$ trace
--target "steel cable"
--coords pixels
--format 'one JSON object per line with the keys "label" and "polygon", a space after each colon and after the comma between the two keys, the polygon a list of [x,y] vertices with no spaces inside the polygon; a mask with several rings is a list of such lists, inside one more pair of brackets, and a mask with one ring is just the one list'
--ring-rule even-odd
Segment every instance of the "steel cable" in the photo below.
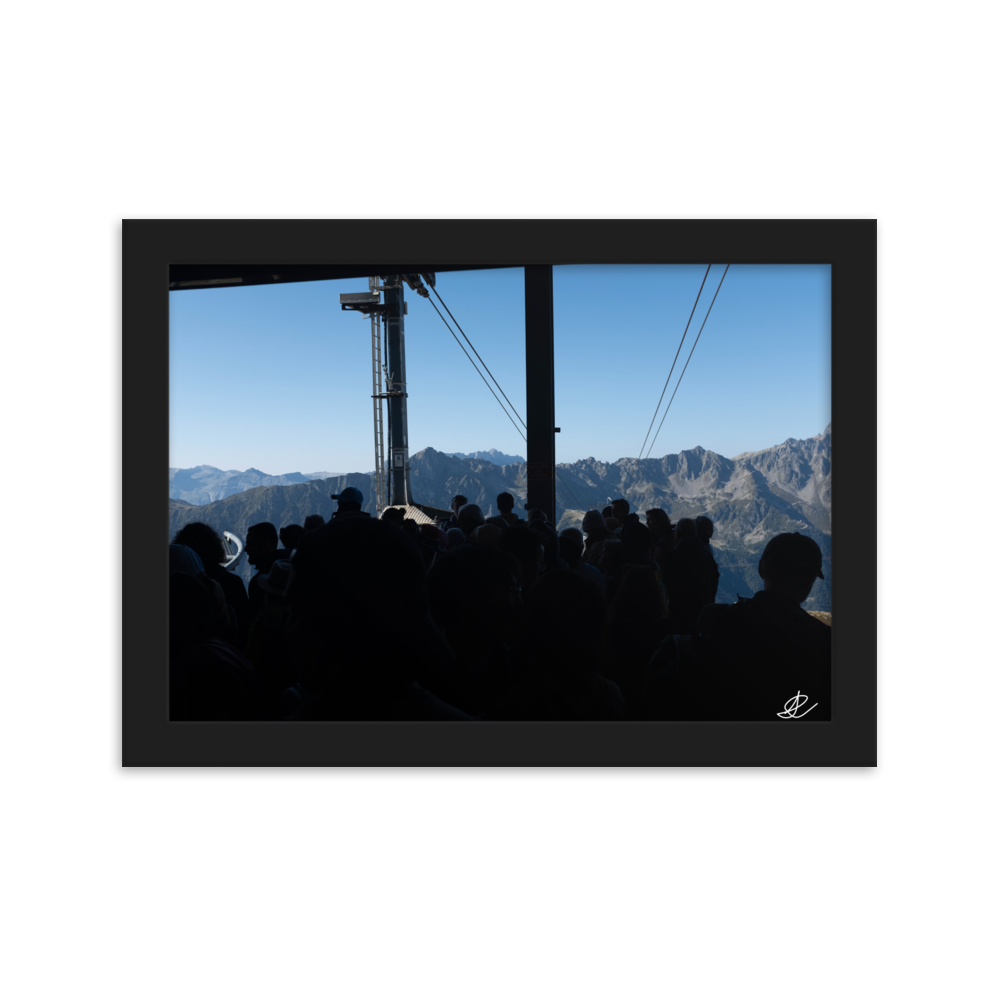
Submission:
{"label": "steel cable", "polygon": [[[471,357],[465,349],[461,342],[455,334],[449,325],[447,321],[438,309],[434,302],[429,299],[428,300],[439,316],[446,327],[452,335],[458,345],[463,351],[468,359],[469,359],[470,363],[480,376],[483,379],[484,383],[494,396],[503,411],[515,428],[515,430],[519,433],[522,438],[526,443],[526,438],[525,436],[515,422],[501,402],[499,398],[493,390],[489,383],[474,362]],[[447,309],[447,306],[444,307]],[[470,345],[471,347],[471,342]]]}
{"label": "steel cable", "polygon": [[515,414],[522,425],[527,430],[526,424],[517,412],[488,367],[478,353],[467,336],[462,329],[448,307],[435,288],[432,287],[431,290],[441,303],[469,345],[482,365],[498,388],[510,407],[511,411]]}
{"label": "steel cable", "polygon": [[[445,302],[436,289],[432,287],[431,290],[438,299],[459,330],[478,360],[479,360],[483,367],[489,374],[494,383],[507,402],[510,408],[526,430],[527,427],[524,421],[520,416],[496,379],[492,374],[488,367],[476,350],[470,339],[468,337],[464,332]],[[476,366],[472,359],[450,327],[444,317],[437,308],[437,307],[432,300],[430,304],[431,304],[453,336],[476,370],[485,383],[499,403],[501,402],[485,378]],[[579,501],[558,472],[558,469],[555,469],[556,475],[575,503],[579,505]],[[526,437],[514,423],[515,428],[526,442]],[[510,420],[510,415],[501,403],[501,407]],[[513,420],[510,421],[514,424]]]}
{"label": "steel cable", "polygon": [[730,265],[727,265],[708,310],[685,365],[679,378],[673,394],[659,426],[656,434],[650,447],[650,453],[655,445],[656,440],[662,427],[673,400],[678,390],[689,363],[699,340],[717,296]]}
{"label": "steel cable", "polygon": [[686,325],[673,362],[655,411],[642,446],[639,453],[639,458],[642,459],[642,454],[644,449],[664,395],[684,342],[689,327],[698,303],[702,291],[709,272],[712,265],[709,264],[695,300],[695,302]]}

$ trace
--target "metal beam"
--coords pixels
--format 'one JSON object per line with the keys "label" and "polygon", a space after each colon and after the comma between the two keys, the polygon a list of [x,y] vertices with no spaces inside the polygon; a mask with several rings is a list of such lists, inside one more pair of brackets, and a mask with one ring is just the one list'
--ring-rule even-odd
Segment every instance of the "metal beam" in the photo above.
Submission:
{"label": "metal beam", "polygon": [[554,365],[552,265],[529,265],[524,268],[525,286],[527,469],[527,507],[542,509],[554,525],[556,516],[555,461]]}
{"label": "metal beam", "polygon": [[261,284],[277,284],[293,282],[366,278],[375,274],[397,273],[401,274],[489,269],[490,265],[455,265],[428,263],[388,264],[304,265],[287,264],[171,264],[169,278],[171,291],[225,287],[242,287]]}
{"label": "metal beam", "polygon": [[389,437],[389,476],[390,480],[389,501],[391,506],[408,505],[411,501],[406,395],[407,388],[406,381],[404,327],[404,295],[401,275],[390,275],[385,277],[383,286],[385,309],[387,382]]}

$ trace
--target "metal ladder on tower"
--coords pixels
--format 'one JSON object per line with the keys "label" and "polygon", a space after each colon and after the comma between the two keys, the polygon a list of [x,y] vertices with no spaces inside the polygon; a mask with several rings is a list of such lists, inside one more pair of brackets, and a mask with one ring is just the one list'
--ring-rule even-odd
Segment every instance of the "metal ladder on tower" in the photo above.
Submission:
{"label": "metal ladder on tower", "polygon": [[[372,310],[371,317],[373,383],[373,414],[375,445],[375,476],[376,482],[375,497],[376,517],[380,517],[387,504],[386,477],[384,454],[383,412],[382,401],[384,397],[382,380],[383,370],[381,339],[381,319],[379,310]],[[369,277],[370,291],[378,295],[379,289],[377,277]]]}

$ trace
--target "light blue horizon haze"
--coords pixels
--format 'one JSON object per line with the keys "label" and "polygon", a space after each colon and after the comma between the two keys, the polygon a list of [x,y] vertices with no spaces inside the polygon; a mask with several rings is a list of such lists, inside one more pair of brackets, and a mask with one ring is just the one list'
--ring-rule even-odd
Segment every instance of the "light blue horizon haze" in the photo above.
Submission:
{"label": "light blue horizon haze", "polygon": [[[370,322],[339,307],[340,293],[368,290],[365,279],[170,292],[170,467],[208,465],[241,471],[252,467],[273,475],[295,472],[366,472],[374,468]],[[728,457],[821,433],[830,421],[830,267],[826,265],[731,265],[651,454],[656,457],[700,446]],[[594,457],[606,462],[638,455],[708,264],[555,266],[554,270],[555,396],[557,462]],[[525,456],[525,444],[430,305],[407,288],[405,330],[410,451],[468,452],[491,448]],[[525,419],[523,269],[439,273],[436,287],[519,413]],[[712,265],[647,446],[648,450],[726,267]]]}

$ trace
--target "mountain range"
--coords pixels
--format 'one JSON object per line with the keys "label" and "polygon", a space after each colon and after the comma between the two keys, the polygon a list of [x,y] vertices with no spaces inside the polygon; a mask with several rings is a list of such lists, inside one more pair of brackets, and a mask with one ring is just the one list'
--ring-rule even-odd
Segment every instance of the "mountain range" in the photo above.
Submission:
{"label": "mountain range", "polygon": [[471,453],[444,453],[452,457],[463,459],[479,459],[487,461],[499,466],[510,464],[523,464],[526,460],[524,457],[515,455],[508,455],[494,448],[487,450],[482,450]]}
{"label": "mountain range", "polygon": [[[831,427],[820,434],[804,440],[789,439],[773,447],[728,458],[700,447],[655,459],[623,458],[609,464],[591,458],[558,465],[556,517],[558,529],[579,525],[584,512],[592,506],[601,509],[612,499],[624,496],[639,514],[653,507],[663,507],[673,520],[707,514],[716,525],[712,544],[720,570],[719,601],[729,603],[739,594],[748,596],[761,587],[756,565],[766,541],[777,533],[795,530],[814,538],[822,549],[825,580],[816,580],[806,610],[831,611]],[[372,477],[364,472],[302,482],[264,483],[200,506],[176,496],[169,500],[170,538],[183,524],[199,520],[244,538],[247,527],[262,520],[278,526],[302,522],[308,514],[318,513],[329,519],[335,504],[329,495],[351,485],[361,490],[371,511]],[[446,509],[457,493],[480,505],[487,516],[495,512],[495,499],[499,492],[510,492],[516,499],[515,511],[523,516],[527,469],[524,462],[499,464],[485,458],[460,458],[427,448],[411,456],[411,485],[417,502]],[[253,574],[243,559],[241,571],[246,580]],[[503,455],[492,450],[479,455]]]}
{"label": "mountain range", "polygon": [[226,471],[207,465],[187,469],[169,468],[169,497],[192,504],[203,505],[243,492],[254,487],[298,484],[338,476],[338,473],[325,472],[303,473],[296,472],[274,476],[253,468],[244,471],[232,470]]}

